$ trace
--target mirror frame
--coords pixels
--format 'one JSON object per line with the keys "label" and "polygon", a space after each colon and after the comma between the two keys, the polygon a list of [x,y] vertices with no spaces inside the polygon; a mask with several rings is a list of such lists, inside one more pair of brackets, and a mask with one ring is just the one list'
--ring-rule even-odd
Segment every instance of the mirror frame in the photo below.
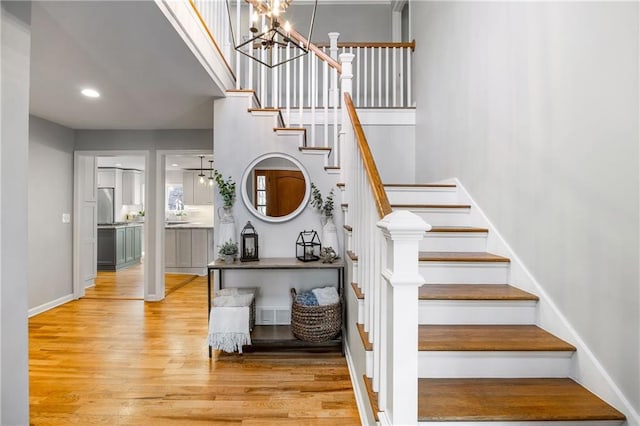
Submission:
{"label": "mirror frame", "polygon": [[[302,213],[307,206],[310,196],[310,178],[305,168],[300,161],[290,155],[279,152],[271,152],[260,156],[253,160],[247,167],[243,173],[241,183],[241,193],[244,204],[248,211],[256,217],[261,220],[272,223],[282,223],[293,219]],[[260,162],[270,158],[283,158],[291,162],[300,169],[305,180],[305,193],[302,201],[298,207],[292,212],[287,215],[278,217],[272,217],[261,214],[255,209],[247,193],[247,180],[251,172]]]}

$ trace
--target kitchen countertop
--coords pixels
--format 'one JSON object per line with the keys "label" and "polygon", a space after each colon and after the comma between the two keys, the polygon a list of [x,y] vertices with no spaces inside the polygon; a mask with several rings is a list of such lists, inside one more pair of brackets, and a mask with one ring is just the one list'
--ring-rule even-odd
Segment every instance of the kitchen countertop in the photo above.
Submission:
{"label": "kitchen countertop", "polygon": [[165,224],[165,229],[213,229],[213,225],[207,225],[202,223],[196,222],[185,222],[183,223],[175,223]]}
{"label": "kitchen countertop", "polygon": [[143,226],[145,222],[117,222],[113,224],[101,224],[97,225],[98,230],[99,229],[110,229],[128,227]]}

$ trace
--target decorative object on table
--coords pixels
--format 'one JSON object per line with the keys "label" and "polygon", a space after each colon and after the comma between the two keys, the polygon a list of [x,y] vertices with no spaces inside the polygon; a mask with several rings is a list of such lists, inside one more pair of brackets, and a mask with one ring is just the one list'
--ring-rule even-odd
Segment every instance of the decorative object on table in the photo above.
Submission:
{"label": "decorative object on table", "polygon": [[331,189],[328,196],[324,200],[321,193],[314,183],[311,183],[311,192],[312,190],[311,205],[321,214],[322,232],[322,236],[321,240],[324,247],[332,247],[337,254],[339,252],[338,237],[337,229],[333,221],[334,199],[333,201],[334,193],[333,189]]}
{"label": "decorative object on table", "polygon": [[229,240],[220,247],[219,251],[219,255],[224,259],[225,263],[233,263],[234,259],[238,252],[238,244],[231,240]]}
{"label": "decorative object on table", "polygon": [[258,234],[253,226],[249,220],[241,232],[241,256],[240,258],[241,262],[254,261],[259,261],[258,250],[259,247],[258,242]]}
{"label": "decorative object on table", "polygon": [[322,247],[320,251],[320,255],[319,256],[322,263],[333,263],[338,257],[335,251],[332,247]]}
{"label": "decorative object on table", "polygon": [[227,180],[223,179],[222,175],[219,171],[215,170],[214,175],[218,188],[218,191],[223,200],[223,206],[218,209],[218,216],[219,222],[216,226],[218,230],[218,241],[220,245],[230,240],[234,242],[236,241],[236,233],[235,220],[233,214],[233,207],[236,195],[236,185],[230,176]]}
{"label": "decorative object on table", "polygon": [[[295,289],[291,289],[292,300],[291,321],[291,329],[294,336],[299,339],[308,342],[317,343],[327,341],[336,338],[340,332],[342,319],[341,315],[342,311],[340,295],[337,295],[337,302],[331,304],[315,306],[307,306],[302,304],[297,301],[297,294]],[[322,294],[324,295],[325,291],[324,288]],[[318,295],[314,290],[313,294]]]}
{"label": "decorative object on table", "polygon": [[255,319],[255,302],[254,289],[224,289],[215,293],[214,297],[213,306],[210,313],[208,343],[211,348],[222,350],[226,352],[237,352],[242,353],[242,346],[251,344],[250,331],[253,328]]}
{"label": "decorative object on table", "polygon": [[296,258],[304,262],[320,260],[319,256],[321,247],[320,241],[317,232],[313,230],[309,231],[303,231],[299,233],[296,243]]}

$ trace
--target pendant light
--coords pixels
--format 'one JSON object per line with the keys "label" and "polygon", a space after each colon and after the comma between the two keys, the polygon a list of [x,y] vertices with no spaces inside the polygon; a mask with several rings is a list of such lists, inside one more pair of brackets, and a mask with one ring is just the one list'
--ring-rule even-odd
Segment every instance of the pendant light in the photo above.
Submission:
{"label": "pendant light", "polygon": [[208,160],[210,164],[209,168],[210,174],[209,178],[208,176],[209,186],[213,186],[214,185],[213,168],[213,160]]}
{"label": "pendant light", "polygon": [[198,173],[200,185],[201,184],[205,184],[205,177],[206,177],[203,170],[203,161],[204,155],[200,155],[201,164],[200,173],[199,175]]}

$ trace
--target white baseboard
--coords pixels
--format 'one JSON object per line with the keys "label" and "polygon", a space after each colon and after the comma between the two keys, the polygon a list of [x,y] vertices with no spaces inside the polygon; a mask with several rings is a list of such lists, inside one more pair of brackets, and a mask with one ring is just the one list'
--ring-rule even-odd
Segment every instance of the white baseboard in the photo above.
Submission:
{"label": "white baseboard", "polygon": [[360,381],[356,371],[351,352],[350,351],[349,346],[346,341],[343,344],[345,351],[345,355],[351,380],[356,402],[362,425],[368,424],[363,420],[368,418],[367,413],[368,407],[367,403],[368,397],[366,394],[366,390],[359,386]]}
{"label": "white baseboard", "polygon": [[511,279],[515,278],[514,284],[537,295],[540,299],[538,305],[539,312],[538,319],[539,326],[574,345],[577,349],[574,372],[571,376],[575,381],[581,384],[626,415],[628,426],[640,426],[640,414],[634,409],[632,405],[586,344],[549,295],[502,236],[495,226],[462,184],[457,177],[441,181],[445,183],[456,183],[463,201],[465,196],[473,210],[484,222],[489,231],[487,250],[503,256],[509,257],[511,261]]}
{"label": "white baseboard", "polygon": [[51,301],[36,307],[29,309],[28,314],[29,319],[34,316],[66,303],[70,301],[74,300],[72,293],[68,295],[64,296],[55,300]]}

